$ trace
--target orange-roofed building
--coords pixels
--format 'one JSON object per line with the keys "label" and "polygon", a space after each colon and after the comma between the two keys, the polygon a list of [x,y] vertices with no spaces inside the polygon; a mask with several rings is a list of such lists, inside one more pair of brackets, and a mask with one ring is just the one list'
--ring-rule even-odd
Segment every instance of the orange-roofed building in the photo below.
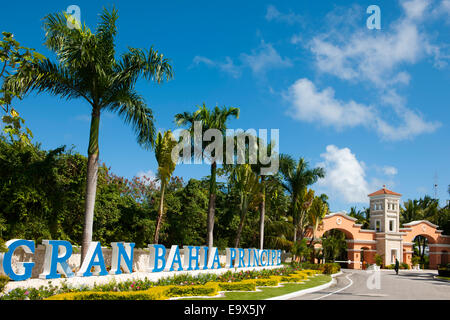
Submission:
{"label": "orange-roofed building", "polygon": [[[437,226],[425,220],[409,222],[400,227],[400,202],[401,194],[390,190],[383,186],[383,188],[368,195],[370,203],[370,218],[369,229],[363,229],[361,224],[356,223],[356,218],[350,217],[344,212],[334,212],[325,216],[315,233],[316,247],[321,247],[320,238],[328,231],[334,229],[342,231],[346,236],[348,264],[349,268],[361,269],[363,263],[374,264],[376,253],[382,257],[384,265],[394,264],[397,258],[400,263],[404,262],[411,266],[414,242],[415,236],[424,236],[428,240],[430,268],[435,270],[439,264],[445,264],[450,262],[450,235],[442,235],[442,231]],[[306,237],[311,239],[314,231],[309,227]]]}

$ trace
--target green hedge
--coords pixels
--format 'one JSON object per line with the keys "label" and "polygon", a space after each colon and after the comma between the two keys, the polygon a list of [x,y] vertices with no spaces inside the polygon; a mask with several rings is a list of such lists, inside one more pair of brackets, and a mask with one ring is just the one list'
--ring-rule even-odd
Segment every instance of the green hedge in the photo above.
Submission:
{"label": "green hedge", "polygon": [[91,291],[64,293],[52,296],[45,300],[163,300],[174,297],[199,296],[212,296],[216,295],[221,291],[256,291],[256,286],[276,286],[281,282],[285,282],[297,283],[308,279],[308,277],[321,272],[320,270],[308,270],[290,271],[288,275],[279,275],[266,278],[248,279],[236,282],[211,282],[201,285],[186,285],[178,286],[174,285],[156,286],[145,290],[117,292],[118,291],[109,291],[99,292]]}
{"label": "green hedge", "polygon": [[217,283],[212,282],[204,285],[184,286],[171,286],[165,293],[166,297],[171,297],[192,296],[206,296],[217,295],[219,287]]}
{"label": "green hedge", "polygon": [[279,283],[280,282],[275,279],[270,279],[271,278],[267,279],[262,279],[246,280],[243,281],[254,281],[257,287],[258,286],[278,286]]}
{"label": "green hedge", "polygon": [[296,263],[292,263],[292,266],[301,268],[306,269],[302,271],[311,270],[316,270],[324,274],[331,274],[338,273],[341,269],[340,265],[337,263],[314,264],[312,263],[298,263],[294,262]]}
{"label": "green hedge", "polygon": [[171,286],[165,287],[156,287],[146,290],[138,291],[116,292],[81,292],[65,293],[56,295],[45,299],[46,300],[163,300],[169,297],[165,295],[167,291]]}
{"label": "green hedge", "polygon": [[256,282],[252,280],[243,280],[245,281],[235,282],[222,282],[218,283],[219,285],[220,291],[255,291],[256,289]]}

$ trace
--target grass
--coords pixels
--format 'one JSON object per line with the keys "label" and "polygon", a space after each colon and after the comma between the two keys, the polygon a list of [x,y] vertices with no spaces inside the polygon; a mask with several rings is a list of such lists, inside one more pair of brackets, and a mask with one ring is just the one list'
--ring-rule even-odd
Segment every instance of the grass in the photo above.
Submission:
{"label": "grass", "polygon": [[318,286],[327,283],[332,280],[330,275],[316,275],[318,276],[307,278],[309,279],[302,283],[289,283],[283,284],[279,287],[258,287],[258,289],[262,291],[248,292],[228,292],[224,293],[226,297],[214,298],[185,298],[182,300],[203,300],[207,299],[216,300],[261,300],[283,295],[294,292]]}
{"label": "grass", "polygon": [[438,276],[436,277],[439,279],[441,279],[450,281],[450,277]]}

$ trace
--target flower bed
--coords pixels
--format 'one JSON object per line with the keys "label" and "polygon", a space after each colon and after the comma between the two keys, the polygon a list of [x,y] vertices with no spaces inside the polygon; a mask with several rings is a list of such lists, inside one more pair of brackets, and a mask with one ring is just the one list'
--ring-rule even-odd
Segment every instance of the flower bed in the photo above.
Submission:
{"label": "flower bed", "polygon": [[[266,276],[269,278],[245,279],[234,282],[230,280],[227,282],[210,282],[200,285],[175,286],[171,285],[165,286],[157,286],[141,291],[115,292],[84,292],[64,293],[49,297],[47,300],[164,300],[173,297],[200,296],[212,296],[216,295],[221,291],[255,291],[256,287],[277,286],[281,283],[298,283],[307,280],[308,276],[313,276],[322,272],[315,270],[302,270],[300,271],[289,268],[283,272],[278,273],[282,275],[270,275],[270,273],[264,272],[258,276]],[[242,278],[247,276],[241,275]]]}
{"label": "flower bed", "polygon": [[57,287],[50,284],[44,287],[37,288],[16,288],[3,295],[1,300],[40,300],[44,299],[59,300],[92,300],[96,299],[139,300],[159,300],[173,297],[194,296],[207,296],[216,295],[220,291],[255,291],[256,287],[271,286],[276,286],[284,282],[301,282],[318,273],[323,273],[318,269],[301,269],[296,265],[281,268],[253,271],[227,272],[219,275],[215,274],[201,274],[194,276],[187,274],[178,275],[173,277],[160,279],[156,281],[145,280],[130,280],[122,282],[112,282],[91,287],[70,287],[66,284],[61,287]]}

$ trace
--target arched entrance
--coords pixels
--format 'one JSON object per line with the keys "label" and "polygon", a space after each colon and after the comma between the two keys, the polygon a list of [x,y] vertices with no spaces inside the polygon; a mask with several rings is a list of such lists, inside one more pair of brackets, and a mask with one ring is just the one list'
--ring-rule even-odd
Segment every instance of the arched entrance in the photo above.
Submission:
{"label": "arched entrance", "polygon": [[442,263],[443,259],[448,261],[448,249],[450,246],[450,236],[442,235],[442,231],[437,229],[439,227],[426,220],[422,220],[418,221],[414,221],[403,225],[403,228],[399,229],[399,231],[404,233],[403,237],[404,261],[411,265],[412,265],[412,260],[414,253],[415,240],[426,238],[428,248],[429,266],[430,269],[435,269]]}
{"label": "arched entrance", "polygon": [[[391,230],[389,236],[395,236],[395,246],[391,245],[387,248],[385,240],[386,232],[376,231],[376,223],[377,219],[374,219],[373,230],[362,229],[362,225],[356,223],[356,219],[349,216],[344,212],[335,212],[324,217],[315,234],[317,240],[321,239],[329,230],[338,230],[345,234],[345,241],[347,245],[347,260],[349,260],[348,268],[357,269],[361,269],[363,260],[369,264],[375,264],[375,256],[377,253],[385,258],[385,262],[389,264],[397,258],[401,262],[405,262],[411,266],[416,236],[422,241],[422,251],[424,244],[428,247],[429,264],[429,268],[436,269],[440,264],[449,263],[450,259],[449,253],[450,249],[450,236],[446,235],[442,235],[442,231],[435,225],[425,220],[411,222],[403,225],[403,228],[399,228],[397,232]],[[310,240],[314,231],[310,227],[306,233],[306,238]],[[395,221],[386,220],[390,229],[392,223],[392,230],[397,225]],[[321,247],[321,241],[316,241],[316,249]]]}
{"label": "arched entrance", "polygon": [[413,255],[412,260],[413,262],[418,261],[422,269],[428,269],[429,267],[429,251],[429,244],[433,243],[434,239],[426,235],[417,235],[413,240],[414,245],[413,246]]}
{"label": "arched entrance", "polygon": [[[345,235],[345,237],[347,256],[345,260],[350,262],[347,267],[354,269],[361,269],[361,249],[365,247],[364,254],[364,258],[368,263],[373,264],[376,251],[375,230],[367,230],[361,229],[362,225],[355,223],[356,219],[349,216],[343,212],[337,212],[325,216],[318,228],[316,235],[317,238],[322,238],[328,232],[331,230],[337,230]],[[312,229],[309,229],[306,236],[312,237]]]}
{"label": "arched entrance", "polygon": [[332,229],[325,232],[322,236],[321,240],[322,252],[325,262],[337,262],[341,264],[341,266],[347,268],[348,255],[347,250],[347,244],[346,240],[352,235],[347,234],[343,231],[338,229]]}

